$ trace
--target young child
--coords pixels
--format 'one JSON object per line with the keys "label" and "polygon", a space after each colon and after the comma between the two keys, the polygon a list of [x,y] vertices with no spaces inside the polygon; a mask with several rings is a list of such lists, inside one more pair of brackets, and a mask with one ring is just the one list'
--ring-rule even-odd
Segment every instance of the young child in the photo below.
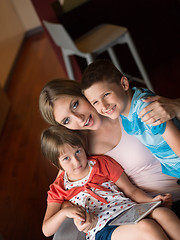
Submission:
{"label": "young child", "polygon": [[[176,125],[171,121],[155,126],[145,124],[138,115],[144,107],[146,107],[149,103],[144,102],[143,99],[149,96],[156,95],[147,89],[141,88],[135,88],[130,89],[128,79],[110,62],[106,60],[98,60],[88,66],[83,75],[82,82],[82,90],[84,94],[89,101],[95,108],[99,114],[116,120],[121,115],[123,126],[126,132],[131,135],[135,135],[144,145],[150,149],[150,150],[161,163],[163,173],[180,178],[180,125],[177,120]],[[175,126],[179,124],[179,127]]]}
{"label": "young child", "polygon": [[[164,207],[158,207],[150,214],[148,218],[143,219],[136,224],[131,225],[113,226],[108,225],[109,221],[138,202],[138,203],[156,201],[162,200],[163,205],[170,206],[172,201],[170,193],[164,196],[160,195],[152,198],[136,187],[129,181],[122,168],[116,161],[109,157],[100,155],[96,156],[87,157],[86,152],[86,148],[84,138],[79,131],[73,131],[61,126],[53,126],[43,132],[41,136],[41,146],[44,156],[62,171],[51,186],[48,192],[47,207],[42,227],[44,235],[49,236],[55,233],[66,218],[73,218],[76,225],[80,231],[86,232],[86,239],[94,239],[98,240],[103,239],[115,240],[126,239],[140,240],[151,239],[157,240],[178,239],[180,234],[180,221],[176,215],[168,208]],[[72,204],[62,208],[62,205],[67,199]]]}

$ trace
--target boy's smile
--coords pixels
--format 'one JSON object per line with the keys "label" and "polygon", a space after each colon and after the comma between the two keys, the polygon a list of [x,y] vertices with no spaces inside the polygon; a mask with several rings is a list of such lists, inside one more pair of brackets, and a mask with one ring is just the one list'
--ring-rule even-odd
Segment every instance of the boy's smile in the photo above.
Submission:
{"label": "boy's smile", "polygon": [[118,118],[120,114],[127,115],[128,115],[130,107],[129,104],[129,93],[128,95],[129,83],[127,88],[127,84],[123,84],[128,82],[127,78],[123,77],[126,78],[118,84],[113,82],[114,83],[110,83],[106,81],[106,80],[95,83],[90,87],[88,89],[84,90],[84,94],[89,101],[99,114],[109,117],[112,119],[114,119]]}
{"label": "boy's smile", "polygon": [[105,113],[109,114],[107,115],[109,115],[113,114],[116,109],[116,106],[113,107]]}

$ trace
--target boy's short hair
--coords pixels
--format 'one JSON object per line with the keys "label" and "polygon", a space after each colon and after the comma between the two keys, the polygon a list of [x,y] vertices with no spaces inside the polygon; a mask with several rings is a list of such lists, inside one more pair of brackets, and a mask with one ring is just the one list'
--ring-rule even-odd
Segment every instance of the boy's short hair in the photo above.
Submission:
{"label": "boy's short hair", "polygon": [[105,80],[106,81],[111,83],[115,82],[115,83],[119,84],[120,79],[124,76],[123,75],[110,61],[105,59],[100,59],[102,60],[97,60],[90,64],[85,70],[82,77],[82,82],[81,84],[82,90],[85,90],[90,87],[95,83],[100,82]]}
{"label": "boy's short hair", "polygon": [[60,149],[61,146],[65,144],[69,144],[70,146],[74,147],[78,146],[83,148],[87,154],[87,145],[88,145],[86,132],[84,132],[76,130],[72,130],[65,128],[67,127],[59,126],[52,126],[47,129],[44,130],[41,135],[41,149],[44,156],[54,165],[59,169],[62,169],[59,163]]}

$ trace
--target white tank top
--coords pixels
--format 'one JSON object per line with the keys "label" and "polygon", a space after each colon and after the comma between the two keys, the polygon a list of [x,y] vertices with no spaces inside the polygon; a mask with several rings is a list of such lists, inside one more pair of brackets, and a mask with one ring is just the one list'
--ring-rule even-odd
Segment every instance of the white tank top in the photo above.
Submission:
{"label": "white tank top", "polygon": [[177,179],[173,177],[163,174],[161,170],[161,165],[159,161],[153,156],[149,149],[144,146],[135,136],[128,135],[125,131],[123,127],[121,121],[120,117],[120,123],[122,130],[122,136],[120,141],[117,146],[112,149],[112,150],[107,152],[106,155],[110,156],[116,160],[123,168],[130,180],[136,185],[152,196],[159,194],[171,193],[173,196],[173,201],[180,200],[180,185],[177,184]]}

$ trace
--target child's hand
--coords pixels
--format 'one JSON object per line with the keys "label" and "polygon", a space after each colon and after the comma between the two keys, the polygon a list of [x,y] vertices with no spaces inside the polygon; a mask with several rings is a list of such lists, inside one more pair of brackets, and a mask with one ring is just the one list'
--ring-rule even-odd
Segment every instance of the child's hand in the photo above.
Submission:
{"label": "child's hand", "polygon": [[66,207],[74,206],[74,204],[73,204],[69,201],[64,201],[61,206],[61,210],[62,209]]}
{"label": "child's hand", "polygon": [[162,201],[162,206],[170,208],[172,207],[172,195],[168,193],[163,196],[164,195],[157,195],[154,199],[153,197],[152,201]]}
{"label": "child's hand", "polygon": [[65,215],[67,216],[65,217],[76,219],[79,221],[84,222],[86,220],[86,216],[85,209],[81,206],[74,205],[72,206],[66,207],[61,210],[63,210]]}
{"label": "child's hand", "polygon": [[86,211],[86,220],[84,221],[79,221],[78,219],[74,219],[74,222],[79,231],[82,231],[86,233],[87,232],[90,230],[91,230],[96,226],[98,219],[98,217],[92,213],[87,210]]}

